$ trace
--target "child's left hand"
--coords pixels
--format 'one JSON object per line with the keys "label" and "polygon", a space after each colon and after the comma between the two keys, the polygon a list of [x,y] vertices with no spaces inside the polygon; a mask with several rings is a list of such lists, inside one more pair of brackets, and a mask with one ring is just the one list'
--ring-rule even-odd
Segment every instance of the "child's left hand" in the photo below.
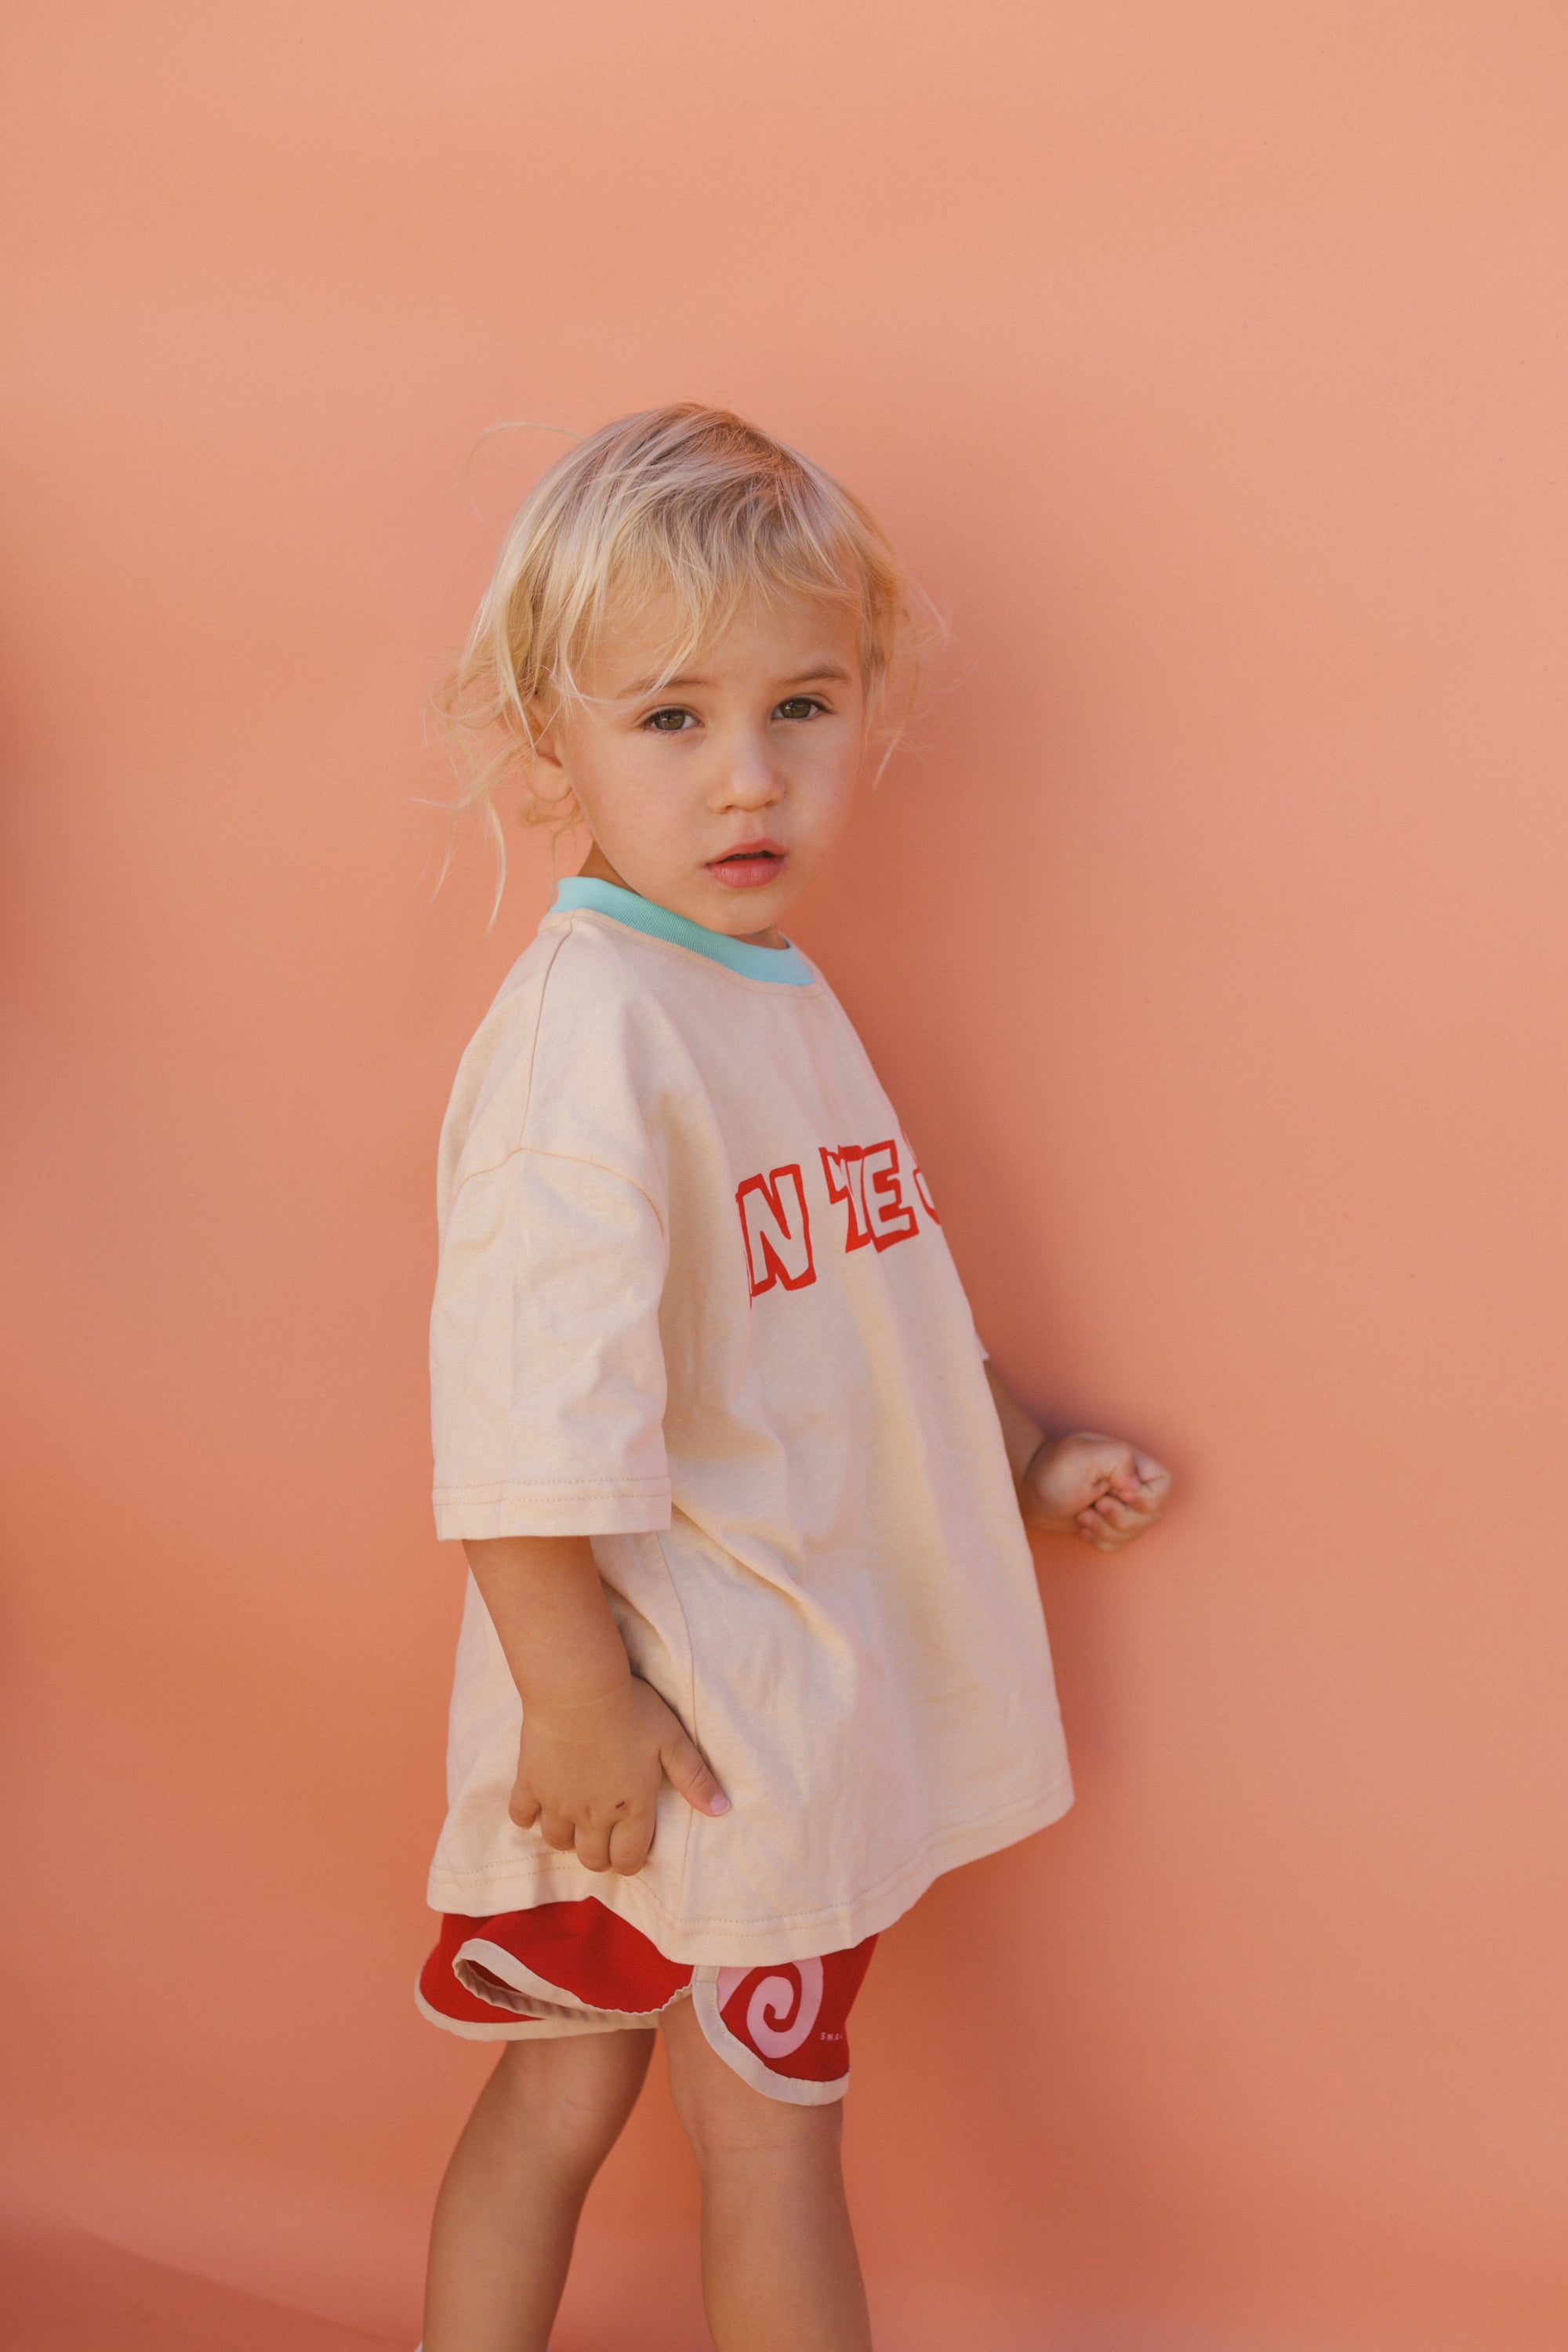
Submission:
{"label": "child's left hand", "polygon": [[1037,1447],[1018,1482],[1019,1501],[1026,1525],[1043,1532],[1075,1533],[1099,1551],[1110,1553],[1132,1540],[1158,1519],[1173,1484],[1170,1471],[1125,1440],[1100,1433],[1079,1432],[1045,1441]]}

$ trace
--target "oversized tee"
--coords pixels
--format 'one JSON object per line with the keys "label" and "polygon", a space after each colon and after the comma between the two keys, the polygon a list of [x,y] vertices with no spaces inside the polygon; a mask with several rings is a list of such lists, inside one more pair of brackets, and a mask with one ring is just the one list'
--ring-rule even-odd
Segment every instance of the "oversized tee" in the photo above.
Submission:
{"label": "oversized tee", "polygon": [[852,1026],[825,980],[798,950],[737,943],[610,884],[566,882],[463,1056],[442,1133],[438,1187],[440,1253],[431,1338],[437,1523],[442,1538],[586,1535],[633,1664],[686,1724],[732,1801],[723,1817],[700,1816],[666,1783],[648,1863],[633,1877],[593,1873],[509,1819],[522,1706],[477,1585],[468,1578],[450,1715],[447,1814],[429,1878],[433,1908],[485,1915],[593,1894],[676,1960],[721,1966],[815,1957],[889,1927],[940,1873],[1022,1838],[1066,1811],[1072,1793],[1032,1562],[973,1323],[924,1177]]}

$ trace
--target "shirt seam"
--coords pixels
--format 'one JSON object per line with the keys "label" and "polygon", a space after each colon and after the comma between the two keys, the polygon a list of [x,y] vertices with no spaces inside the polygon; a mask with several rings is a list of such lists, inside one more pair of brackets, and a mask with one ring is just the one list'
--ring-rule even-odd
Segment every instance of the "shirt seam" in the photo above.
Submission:
{"label": "shirt seam", "polygon": [[563,941],[558,940],[552,948],[541,982],[530,1044],[529,1062],[521,1116],[521,1125],[525,1128],[531,1105],[531,1097],[540,1034],[542,1025],[549,986]]}
{"label": "shirt seam", "polygon": [[[696,1649],[692,1640],[690,1621],[680,1588],[662,1538],[663,1530],[650,1531],[650,1538],[657,1550],[670,1595],[679,1614],[685,1643],[683,1717],[692,1741],[701,1751],[703,1736],[701,1726],[700,1686],[697,1671]],[[691,1868],[695,1844],[695,1811],[688,1806],[677,1900],[682,1902]],[[671,1486],[671,1509],[675,1508]]]}
{"label": "shirt seam", "polygon": [[[637,1191],[648,1205],[668,1247],[668,1223],[658,1202],[637,1177],[585,1154],[562,1152],[524,1139],[513,1144],[499,1160],[468,1171],[453,1188],[448,1206],[447,1222],[462,1191],[474,1180],[501,1171],[514,1159],[524,1151],[564,1165],[592,1168]],[[528,1115],[526,1106],[523,1112],[524,1122]],[[531,1063],[530,1087],[532,1074]]]}

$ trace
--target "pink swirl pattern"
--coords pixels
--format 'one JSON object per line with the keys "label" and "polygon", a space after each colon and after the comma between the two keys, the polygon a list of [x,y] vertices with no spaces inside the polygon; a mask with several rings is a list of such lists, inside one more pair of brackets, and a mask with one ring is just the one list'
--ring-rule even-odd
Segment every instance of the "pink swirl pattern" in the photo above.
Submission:
{"label": "pink swirl pattern", "polygon": [[[761,1979],[752,1992],[746,2010],[746,2033],[755,2049],[765,2058],[776,2059],[792,2054],[806,2042],[822,2007],[825,1971],[821,1958],[809,1958],[799,1962],[781,1964]],[[753,1970],[721,1969],[717,1982],[717,1999],[721,2011]]]}

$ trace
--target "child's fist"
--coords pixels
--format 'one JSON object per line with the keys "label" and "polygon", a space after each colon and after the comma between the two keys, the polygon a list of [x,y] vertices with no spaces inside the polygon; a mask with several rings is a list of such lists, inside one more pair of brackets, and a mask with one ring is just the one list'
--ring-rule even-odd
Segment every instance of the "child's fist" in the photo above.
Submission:
{"label": "child's fist", "polygon": [[1171,1489],[1172,1475],[1160,1463],[1122,1439],[1099,1433],[1079,1432],[1043,1443],[1031,1458],[1019,1483],[1020,1506],[1026,1525],[1044,1532],[1076,1533],[1101,1553],[1119,1549],[1156,1521]]}

